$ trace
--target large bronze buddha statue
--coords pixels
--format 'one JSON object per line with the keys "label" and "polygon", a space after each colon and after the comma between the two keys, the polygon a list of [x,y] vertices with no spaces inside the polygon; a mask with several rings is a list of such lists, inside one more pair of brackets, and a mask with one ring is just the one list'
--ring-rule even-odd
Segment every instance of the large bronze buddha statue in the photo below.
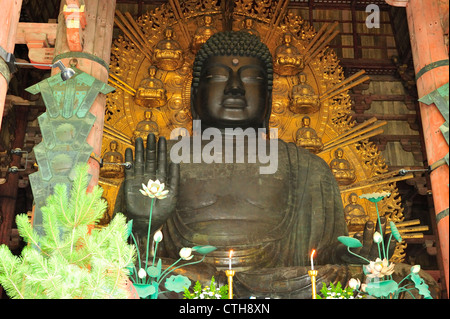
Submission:
{"label": "large bronze buddha statue", "polygon": [[[260,297],[283,298],[311,298],[311,282],[307,272],[310,268],[309,257],[312,248],[317,250],[316,266],[319,272],[318,281],[346,283],[350,276],[346,263],[360,263],[346,252],[346,248],[338,242],[337,237],[347,234],[342,202],[337,183],[326,162],[310,152],[293,144],[278,140],[277,156],[278,168],[274,174],[260,174],[261,163],[193,162],[170,163],[170,148],[178,142],[160,137],[157,144],[153,135],[148,135],[146,147],[140,137],[135,140],[135,158],[131,149],[126,150],[125,161],[133,163],[133,167],[125,171],[124,196],[128,217],[133,220],[134,232],[146,237],[150,199],[140,194],[141,184],[156,178],[165,183],[170,192],[168,198],[157,200],[153,211],[152,232],[161,227],[164,237],[158,256],[177,259],[180,248],[201,245],[212,245],[218,247],[200,264],[183,268],[183,275],[208,284],[213,274],[217,280],[226,279],[223,272],[228,266],[228,251],[233,248],[232,266],[236,271],[234,291],[237,298]],[[244,32],[220,32],[215,34],[204,44],[196,55],[191,95],[193,119],[201,121],[201,131],[213,128],[221,132],[225,143],[230,138],[236,147],[236,139],[227,135],[227,129],[267,129],[271,110],[271,97],[273,73],[272,57],[267,47],[254,35]],[[372,239],[375,224],[367,222],[363,236],[363,246],[358,254],[374,259],[377,251]],[[198,149],[190,146],[191,158]],[[202,141],[202,148],[210,141]]]}

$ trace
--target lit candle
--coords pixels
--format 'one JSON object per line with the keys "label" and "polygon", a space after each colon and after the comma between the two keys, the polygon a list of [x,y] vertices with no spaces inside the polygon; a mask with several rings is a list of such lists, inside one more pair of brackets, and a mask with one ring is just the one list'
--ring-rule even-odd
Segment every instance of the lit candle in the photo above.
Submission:
{"label": "lit candle", "polygon": [[310,259],[311,261],[311,270],[315,270],[314,269],[313,257],[316,251],[315,250],[314,248],[311,253]]}
{"label": "lit candle", "polygon": [[232,259],[233,251],[234,250],[230,250],[229,253],[229,270],[231,270]]}

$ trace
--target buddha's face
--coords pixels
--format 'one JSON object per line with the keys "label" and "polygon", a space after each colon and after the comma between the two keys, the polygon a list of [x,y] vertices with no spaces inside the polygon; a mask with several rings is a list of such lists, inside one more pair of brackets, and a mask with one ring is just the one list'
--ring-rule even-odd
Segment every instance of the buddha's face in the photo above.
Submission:
{"label": "buddha's face", "polygon": [[303,117],[302,122],[304,127],[308,127],[310,124],[310,118],[308,117]]}
{"label": "buddha's face", "polygon": [[146,111],[145,113],[144,111],[144,117],[146,121],[151,120],[152,116],[152,113],[150,111]]}
{"label": "buddha's face", "polygon": [[202,127],[212,127],[223,128],[232,127],[240,127],[244,129],[248,127],[259,128],[263,128],[270,111],[270,102],[271,96],[268,88],[267,73],[263,63],[260,59],[253,57],[229,56],[214,56],[207,59],[203,66],[198,87],[193,89],[192,95],[193,109],[197,116],[202,122]]}
{"label": "buddha's face", "polygon": [[290,34],[285,34],[284,36],[284,40],[285,44],[290,44],[290,43],[292,40],[292,38]]}

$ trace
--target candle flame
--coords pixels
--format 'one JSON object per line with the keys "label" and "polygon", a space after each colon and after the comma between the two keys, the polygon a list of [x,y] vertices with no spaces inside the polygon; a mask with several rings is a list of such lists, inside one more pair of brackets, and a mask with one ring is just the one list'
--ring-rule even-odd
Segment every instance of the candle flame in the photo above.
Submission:
{"label": "candle flame", "polygon": [[312,259],[316,251],[314,248],[311,253],[311,257]]}
{"label": "candle flame", "polygon": [[233,254],[233,250],[230,250],[229,253],[229,258],[231,259]]}

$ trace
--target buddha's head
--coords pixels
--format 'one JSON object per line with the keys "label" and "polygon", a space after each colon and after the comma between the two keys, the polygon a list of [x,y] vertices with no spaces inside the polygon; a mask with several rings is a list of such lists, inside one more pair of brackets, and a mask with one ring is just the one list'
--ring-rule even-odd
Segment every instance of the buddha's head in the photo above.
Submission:
{"label": "buddha's head", "polygon": [[110,142],[110,150],[112,151],[116,151],[118,148],[118,142],[114,140]]}
{"label": "buddha's head", "polygon": [[343,154],[344,152],[342,148],[339,148],[335,150],[335,157],[339,159],[342,159],[343,158]]}
{"label": "buddha's head", "polygon": [[204,20],[204,22],[206,26],[210,26],[212,23],[212,17],[209,15],[205,15]]}
{"label": "buddha's head", "polygon": [[210,37],[197,53],[194,63],[192,89],[191,93],[193,118],[201,120],[202,128],[215,127],[220,129],[240,127],[244,129],[249,127],[258,128],[268,128],[268,123],[271,111],[271,98],[273,75],[272,57],[268,48],[257,36],[241,31],[228,31],[217,33]]}
{"label": "buddha's head", "polygon": [[150,66],[148,70],[149,74],[150,77],[153,78],[156,76],[156,72],[157,70],[155,66]]}
{"label": "buddha's head", "polygon": [[304,116],[302,119],[302,123],[303,127],[309,127],[310,125],[310,117],[308,116]]}

